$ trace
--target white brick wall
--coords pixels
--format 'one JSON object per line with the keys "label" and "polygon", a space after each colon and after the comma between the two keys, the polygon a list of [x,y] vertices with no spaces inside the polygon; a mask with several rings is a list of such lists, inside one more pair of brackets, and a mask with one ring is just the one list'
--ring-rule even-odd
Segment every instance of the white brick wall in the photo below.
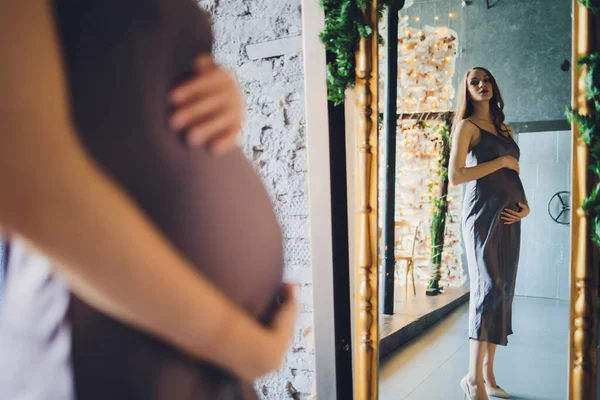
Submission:
{"label": "white brick wall", "polygon": [[294,338],[285,366],[281,371],[266,378],[257,384],[258,393],[264,400],[305,399],[310,395],[314,371],[314,356],[311,343],[307,343],[306,332],[312,324],[312,281],[308,235],[308,212],[306,179],[307,171],[306,142],[304,128],[303,62],[300,49],[301,21],[300,0],[199,0],[200,5],[210,12],[214,21],[215,45],[215,55],[218,61],[230,68],[241,84],[245,97],[247,111],[243,134],[243,148],[261,176],[270,194],[282,226],[285,240],[285,278],[300,283],[301,288],[298,294],[301,311]]}

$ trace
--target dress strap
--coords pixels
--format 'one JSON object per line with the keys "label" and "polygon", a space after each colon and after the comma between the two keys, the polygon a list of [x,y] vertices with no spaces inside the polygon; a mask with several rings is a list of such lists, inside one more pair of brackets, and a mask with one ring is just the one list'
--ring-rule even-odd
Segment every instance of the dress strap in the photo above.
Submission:
{"label": "dress strap", "polygon": [[467,121],[471,123],[477,127],[478,129],[483,130],[481,127],[472,121],[467,119],[464,119]]}

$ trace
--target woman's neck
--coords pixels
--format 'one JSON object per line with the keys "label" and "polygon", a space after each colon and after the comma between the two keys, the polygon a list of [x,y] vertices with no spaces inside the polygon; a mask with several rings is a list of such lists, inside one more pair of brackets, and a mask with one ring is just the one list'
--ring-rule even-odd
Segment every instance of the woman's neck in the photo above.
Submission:
{"label": "woman's neck", "polygon": [[473,107],[473,114],[470,116],[473,118],[488,122],[493,123],[490,112],[489,102],[474,102],[472,103]]}

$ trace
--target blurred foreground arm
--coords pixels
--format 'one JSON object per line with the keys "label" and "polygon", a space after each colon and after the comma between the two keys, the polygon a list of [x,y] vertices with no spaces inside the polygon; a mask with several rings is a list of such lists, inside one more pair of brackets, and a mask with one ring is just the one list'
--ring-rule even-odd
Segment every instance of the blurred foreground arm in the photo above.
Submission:
{"label": "blurred foreground arm", "polygon": [[56,39],[49,0],[0,0],[0,131],[0,224],[9,232],[23,237],[45,254],[56,260],[73,291],[95,307],[122,321],[161,338],[193,356],[216,363],[249,381],[278,367],[292,333],[296,310],[293,295],[276,317],[272,331],[265,329],[236,307],[176,252],[120,189],[108,179],[85,153],[77,139],[71,122],[60,55]]}

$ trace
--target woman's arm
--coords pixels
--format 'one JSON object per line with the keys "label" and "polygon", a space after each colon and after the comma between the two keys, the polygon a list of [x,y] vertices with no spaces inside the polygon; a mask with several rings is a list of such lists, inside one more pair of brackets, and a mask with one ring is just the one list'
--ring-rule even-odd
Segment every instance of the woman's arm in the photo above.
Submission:
{"label": "woman's arm", "polygon": [[226,297],[192,268],[118,188],[109,181],[86,155],[76,138],[69,114],[63,74],[48,0],[5,1],[0,4],[0,85],[2,91],[0,101],[0,224],[11,233],[22,236],[59,264],[73,291],[94,306],[118,319],[161,338],[193,356],[211,361],[249,380],[268,372],[278,366],[292,331],[295,313],[295,300],[288,302],[278,316],[273,331],[267,331],[228,301]]}
{"label": "woman's arm", "polygon": [[457,125],[453,133],[449,165],[449,180],[452,185],[457,185],[471,181],[480,179],[503,168],[509,168],[518,171],[518,164],[517,160],[509,156],[500,157],[494,160],[471,167],[466,167],[466,157],[471,145],[471,143],[478,130],[474,125],[462,119]]}

